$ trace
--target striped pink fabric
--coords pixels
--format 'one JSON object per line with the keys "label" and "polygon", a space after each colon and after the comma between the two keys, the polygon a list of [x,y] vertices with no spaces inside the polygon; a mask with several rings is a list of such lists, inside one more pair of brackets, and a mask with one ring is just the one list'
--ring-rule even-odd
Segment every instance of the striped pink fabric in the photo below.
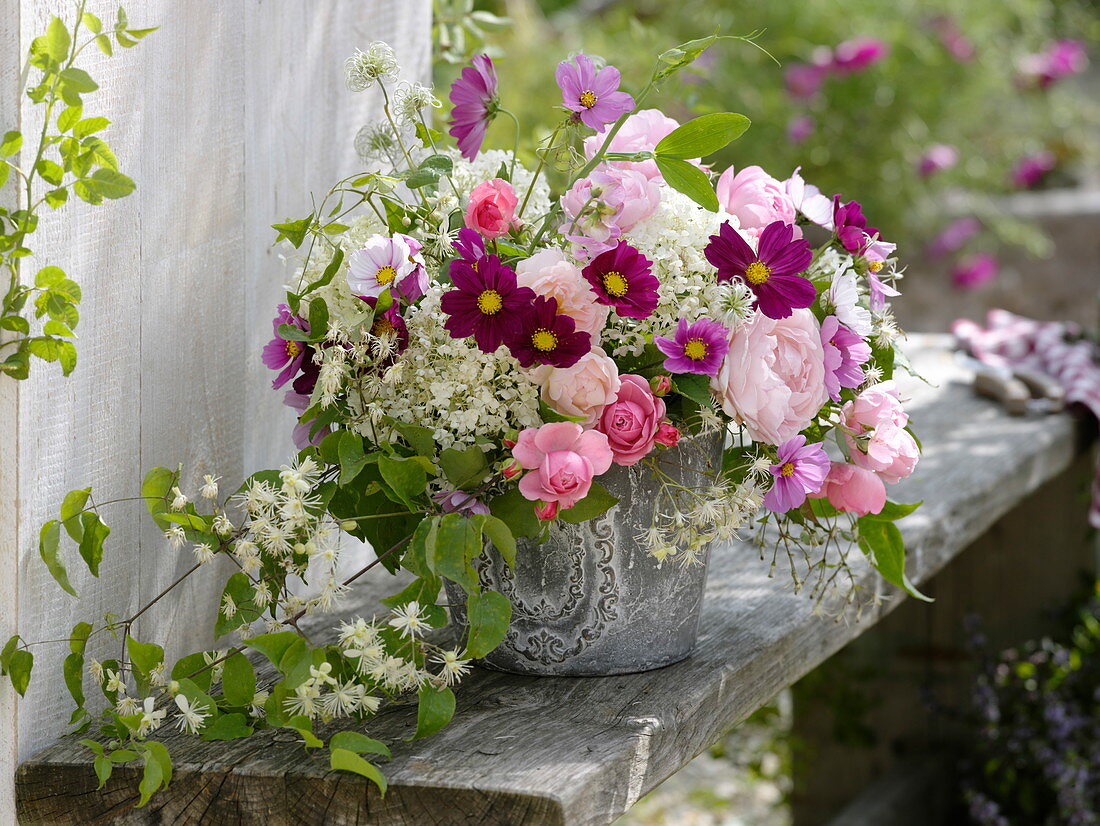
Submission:
{"label": "striped pink fabric", "polygon": [[[1076,324],[1056,322],[1040,322],[995,308],[987,313],[987,326],[983,327],[969,320],[961,319],[952,324],[952,331],[962,347],[978,360],[991,366],[1010,367],[1026,367],[1043,372],[1061,384],[1065,392],[1067,402],[1084,405],[1100,420],[1100,351],[1095,343],[1084,337],[1083,331]],[[1100,530],[1100,465],[1093,482],[1089,523]]]}

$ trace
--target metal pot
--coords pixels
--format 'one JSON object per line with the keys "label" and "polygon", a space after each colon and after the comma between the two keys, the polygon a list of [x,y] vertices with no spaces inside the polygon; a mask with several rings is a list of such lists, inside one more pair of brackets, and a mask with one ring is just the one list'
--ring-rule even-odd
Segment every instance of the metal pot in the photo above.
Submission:
{"label": "metal pot", "polygon": [[[700,564],[682,564],[673,557],[659,564],[636,538],[651,526],[658,501],[659,483],[644,462],[632,467],[615,466],[598,479],[620,502],[598,518],[576,526],[555,519],[548,540],[540,544],[520,539],[515,572],[493,551],[474,561],[483,587],[503,592],[514,605],[511,625],[504,642],[479,663],[493,669],[530,675],[595,676],[640,672],[669,665],[690,656],[696,644],[700,610],[705,587],[709,549],[699,556]],[[684,485],[706,484],[708,478],[694,469],[704,468],[711,474],[721,467],[722,437],[716,434],[687,440],[658,454],[663,472]],[[446,584],[453,622],[463,629],[466,620],[465,594],[449,580]]]}

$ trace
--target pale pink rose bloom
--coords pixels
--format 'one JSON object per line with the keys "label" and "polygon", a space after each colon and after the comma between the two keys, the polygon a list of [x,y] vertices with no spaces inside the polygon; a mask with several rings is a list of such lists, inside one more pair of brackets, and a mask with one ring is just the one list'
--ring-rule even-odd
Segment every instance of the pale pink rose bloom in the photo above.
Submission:
{"label": "pale pink rose bloom", "polygon": [[839,511],[853,513],[861,516],[880,513],[886,503],[886,490],[883,481],[872,471],[850,464],[834,461],[821,490],[816,494],[809,494],[814,498],[826,497],[831,505]]}
{"label": "pale pink rose bloom", "polygon": [[562,508],[570,508],[587,495],[594,477],[606,472],[612,464],[613,455],[605,435],[597,430],[585,430],[578,424],[571,422],[547,423],[538,428],[528,428],[520,433],[512,454],[528,472],[520,481],[519,488],[522,495],[529,500],[556,503]]}
{"label": "pale pink rose bloom", "polygon": [[858,435],[876,428],[887,421],[903,428],[908,422],[908,417],[899,399],[899,390],[895,381],[889,380],[871,386],[862,391],[854,400],[845,403],[841,412],[842,426]]}
{"label": "pale pink rose bloom", "polygon": [[515,215],[518,199],[511,184],[499,177],[476,186],[471,193],[465,216],[465,225],[488,239],[495,239],[507,233],[516,222]]}
{"label": "pale pink rose bloom", "polygon": [[615,247],[622,236],[655,211],[660,203],[660,186],[638,172],[601,165],[588,176],[577,181],[572,188],[560,198],[564,219],[558,230],[574,244],[574,254],[587,260]]}
{"label": "pale pink rose bloom", "polygon": [[[646,109],[629,116],[609,145],[608,152],[633,152],[653,150],[657,143],[677,128],[681,124],[656,109]],[[619,168],[637,171],[650,180],[663,181],[663,177],[653,159],[640,162],[614,161],[612,165]],[[602,134],[584,139],[584,153],[589,160],[593,157],[606,138]]]}
{"label": "pale pink rose bloom", "polygon": [[570,261],[562,250],[555,248],[547,248],[520,262],[516,271],[518,285],[529,287],[538,295],[555,298],[559,312],[573,319],[577,330],[587,332],[593,337],[593,343],[598,343],[610,311],[610,307],[597,303],[595,294],[577,266]]}
{"label": "pale pink rose bloom", "polygon": [[796,435],[808,425],[828,399],[824,376],[824,354],[818,323],[810,309],[797,309],[786,319],[771,319],[756,311],[751,319],[731,332],[728,352],[718,373],[711,381],[711,388],[717,395],[725,412],[734,419],[744,424],[750,436],[756,441],[779,445]]}
{"label": "pale pink rose bloom", "polygon": [[859,467],[876,472],[884,482],[892,484],[911,474],[919,458],[919,449],[914,438],[904,429],[908,422],[908,416],[902,408],[895,381],[886,381],[866,389],[854,400],[846,403],[841,410],[841,422],[852,463]]}
{"label": "pale pink rose bloom", "polygon": [[[719,202],[724,210],[738,218],[741,230],[756,236],[769,224],[779,220],[795,226],[797,220],[797,210],[787,191],[786,183],[777,180],[758,166],[749,166],[736,173],[732,166],[724,171],[718,180],[716,190]],[[795,238],[802,238],[801,230],[796,226]]]}
{"label": "pale pink rose bloom", "polygon": [[599,347],[595,347],[575,364],[567,368],[559,368],[548,365],[538,367],[530,372],[531,378],[541,385],[541,394],[544,401],[559,414],[571,417],[584,417],[582,424],[585,428],[593,427],[607,406],[616,400],[620,386],[620,379],[615,362]]}
{"label": "pale pink rose bloom", "polygon": [[654,449],[660,423],[665,418],[666,408],[664,401],[654,395],[648,381],[638,375],[628,374],[621,377],[621,386],[616,400],[607,406],[599,420],[598,429],[607,435],[609,445],[614,455],[615,463],[624,466],[634,465]]}

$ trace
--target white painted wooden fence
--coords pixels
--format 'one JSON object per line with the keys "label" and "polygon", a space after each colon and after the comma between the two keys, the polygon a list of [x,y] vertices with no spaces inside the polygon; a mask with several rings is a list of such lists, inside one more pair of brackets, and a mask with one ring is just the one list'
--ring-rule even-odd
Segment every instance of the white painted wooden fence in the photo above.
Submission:
{"label": "white painted wooden fence", "polygon": [[[134,495],[146,467],[182,463],[193,492],[202,473],[217,474],[228,484],[289,454],[291,420],[259,359],[285,272],[272,243],[271,223],[308,212],[310,194],[355,171],[354,134],[379,104],[370,93],[354,95],[343,87],[342,61],[354,48],[382,38],[396,47],[407,77],[425,78],[430,72],[430,0],[227,0],[213,1],[145,0],[126,9],[134,25],[162,27],[138,46],[109,59],[88,49],[87,68],[102,86],[86,107],[114,121],[107,136],[139,190],[130,198],[94,209],[79,203],[46,220],[32,242],[42,262],[59,264],[84,287],[77,371],[64,380],[55,365],[34,364],[32,379],[21,384],[0,377],[0,638],[17,629],[30,640],[65,637],[74,622],[132,609],[158,592],[188,566],[143,517],[141,502],[116,505],[105,514],[112,531],[99,582],[91,579],[73,552],[69,572],[83,598],[79,603],[56,588],[37,557],[37,532],[67,490],[93,484],[97,501]],[[0,822],[14,822],[10,784],[13,766],[62,731],[68,700],[59,669],[65,646],[37,648],[33,685],[16,713],[9,687],[0,690]],[[55,13],[72,16],[71,4],[60,0],[0,0],[0,129],[33,127],[36,112],[17,96],[19,70],[30,42]],[[208,580],[197,580],[175,599],[158,606],[140,630],[141,637],[168,641],[169,652],[206,643],[218,594]],[[92,0],[88,9],[113,20],[114,3]],[[114,643],[89,651],[95,656],[114,656]]]}

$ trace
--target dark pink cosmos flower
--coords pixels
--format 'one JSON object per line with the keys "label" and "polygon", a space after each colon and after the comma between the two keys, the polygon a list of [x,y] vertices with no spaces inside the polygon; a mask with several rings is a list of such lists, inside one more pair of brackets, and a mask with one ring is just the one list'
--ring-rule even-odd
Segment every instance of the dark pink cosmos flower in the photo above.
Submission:
{"label": "dark pink cosmos flower", "polygon": [[453,338],[464,338],[472,335],[480,349],[488,353],[494,352],[504,341],[506,328],[516,323],[518,319],[529,307],[536,294],[531,289],[518,286],[515,271],[500,262],[498,256],[490,255],[480,259],[475,266],[458,259],[452,262],[450,272],[455,289],[449,291],[441,297],[441,310],[450,316],[444,325]]}
{"label": "dark pink cosmos flower", "polygon": [[641,320],[649,317],[657,307],[659,281],[652,275],[651,262],[635,248],[621,240],[614,248],[598,255],[583,269],[582,273],[596,295],[597,303],[613,307],[618,315]]}
{"label": "dark pink cosmos flower", "polygon": [[[389,352],[381,363],[383,367],[393,364],[399,355],[408,348],[410,340],[408,328],[395,303],[384,312],[375,316],[369,334],[378,338],[385,338],[391,341],[391,348]],[[367,303],[373,307],[377,303],[377,299],[367,299]]]}
{"label": "dark pink cosmos flower", "polygon": [[982,223],[974,216],[964,216],[954,220],[930,241],[927,247],[927,254],[933,258],[939,258],[958,250],[969,240],[981,231]]}
{"label": "dark pink cosmos flower", "polygon": [[809,308],[816,297],[816,291],[812,283],[800,275],[811,263],[813,256],[809,242],[803,239],[793,239],[794,227],[781,221],[774,221],[762,230],[756,252],[727,221],[722,224],[718,235],[710,237],[710,242],[705,249],[707,260],[718,269],[718,281],[728,281],[736,277],[745,283],[756,295],[756,305],[765,316],[773,319],[790,318],[794,309]]}
{"label": "dark pink cosmos flower", "polygon": [[833,219],[835,232],[839,241],[846,250],[854,255],[863,254],[880,235],[878,228],[868,226],[860,204],[856,200],[842,205],[839,194],[834,199]]}
{"label": "dark pink cosmos flower", "polygon": [[778,447],[778,462],[769,468],[775,480],[771,488],[765,495],[763,503],[766,508],[775,513],[785,513],[804,504],[808,494],[820,492],[831,466],[828,456],[820,443],[807,445],[805,436],[800,434],[793,437]]}
{"label": "dark pink cosmos flower", "polygon": [[591,337],[589,333],[577,330],[574,320],[568,316],[557,312],[557,300],[551,297],[536,296],[526,312],[522,314],[516,325],[509,327],[506,342],[512,355],[517,359],[522,367],[530,367],[536,364],[546,364],[561,368],[571,367],[591,350]]}
{"label": "dark pink cosmos flower", "polygon": [[279,304],[277,310],[277,314],[272,323],[275,337],[262,349],[262,361],[268,368],[281,371],[272,383],[273,389],[279,389],[297,375],[303,364],[312,354],[312,348],[304,342],[286,340],[280,337],[278,331],[281,325],[290,325],[308,333],[310,328],[307,320],[292,313],[287,304]]}
{"label": "dark pink cosmos flower", "polygon": [[581,122],[598,132],[603,132],[608,124],[614,123],[621,116],[634,108],[634,99],[627,93],[619,91],[620,73],[614,66],[607,66],[597,71],[591,59],[586,54],[579,54],[574,58],[575,64],[565,61],[560,62],[554,75],[563,95],[563,104],[570,111],[577,113]]}
{"label": "dark pink cosmos flower", "polygon": [[963,290],[970,290],[975,289],[995,279],[999,270],[998,263],[995,257],[988,253],[980,253],[966,259],[955,266],[951,273],[952,281],[956,288]]}
{"label": "dark pink cosmos flower", "polygon": [[832,68],[839,73],[844,74],[862,71],[884,59],[889,54],[889,48],[886,42],[878,38],[860,37],[845,41],[836,46],[833,57]]}
{"label": "dark pink cosmos flower", "polygon": [[1064,39],[1052,43],[1042,52],[1025,56],[1019,64],[1023,83],[1032,83],[1041,89],[1047,88],[1063,78],[1084,72],[1088,65],[1088,56],[1084,45],[1080,40]]}
{"label": "dark pink cosmos flower", "polygon": [[489,514],[491,510],[473,494],[462,490],[453,490],[445,489],[431,495],[432,500],[441,506],[444,513],[460,513],[464,515]]}
{"label": "dark pink cosmos flower", "polygon": [[870,346],[857,334],[839,322],[836,316],[828,316],[823,321],[821,327],[821,338],[824,351],[825,373],[825,384],[831,398],[840,402],[840,388],[855,388],[863,383],[865,376],[861,365],[867,362],[871,356]]}
{"label": "dark pink cosmos flower", "polygon": [[706,318],[701,318],[689,324],[685,318],[680,318],[673,339],[658,336],[654,338],[654,345],[667,357],[663,367],[671,373],[694,373],[712,376],[716,375],[729,348],[728,340],[729,332],[722,324]]}
{"label": "dark pink cosmos flower", "polygon": [[461,260],[472,265],[477,263],[485,254],[485,242],[481,235],[473,229],[464,227],[458,230],[458,238],[451,244],[459,255]]}
{"label": "dark pink cosmos flower", "polygon": [[812,135],[815,129],[815,121],[810,115],[797,115],[790,120],[787,127],[786,134],[788,142],[794,145],[798,145],[802,143]]}
{"label": "dark pink cosmos flower", "polygon": [[932,144],[922,155],[918,160],[916,167],[918,174],[923,177],[928,177],[938,172],[952,168],[958,163],[959,157],[958,151],[954,146],[946,144]]}
{"label": "dark pink cosmos flower", "polygon": [[448,133],[454,138],[461,153],[466,160],[472,161],[479,152],[484,141],[488,124],[493,120],[498,110],[498,79],[491,59],[485,54],[472,57],[472,67],[463,68],[460,76],[452,84],[449,96],[453,105]]}
{"label": "dark pink cosmos flower", "polygon": [[[292,432],[292,439],[297,449],[301,450],[310,445],[319,445],[324,438],[331,433],[331,428],[327,425],[317,429],[317,433],[311,433],[316,419],[312,418],[307,421],[296,424]],[[289,389],[284,396],[284,404],[298,412],[299,416],[310,407],[310,395],[297,392]]]}
{"label": "dark pink cosmos flower", "polygon": [[1016,163],[1011,172],[1010,179],[1013,186],[1024,189],[1030,189],[1038,186],[1048,174],[1054,170],[1057,160],[1053,153],[1046,150],[1023,156]]}

